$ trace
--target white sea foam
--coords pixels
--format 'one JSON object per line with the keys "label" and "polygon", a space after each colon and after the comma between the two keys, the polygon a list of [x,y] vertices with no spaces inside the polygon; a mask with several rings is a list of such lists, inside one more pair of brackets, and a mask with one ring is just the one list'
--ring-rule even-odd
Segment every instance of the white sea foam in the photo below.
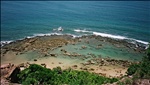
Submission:
{"label": "white sea foam", "polygon": [[[144,41],[131,38],[125,37],[126,36],[114,35],[105,33],[95,32],[84,30],[75,29],[74,31],[77,32],[86,32],[91,33],[95,35],[105,37],[112,38],[116,39],[125,40],[129,41],[130,43],[137,44],[139,43],[144,44],[146,50],[149,46],[149,43]],[[65,34],[59,33],[44,33],[46,34],[42,33],[38,33],[40,34],[35,34],[32,36],[28,36],[25,38],[32,38],[38,36],[45,36],[58,35],[65,35]],[[9,44],[9,43],[14,41],[11,40],[9,41],[1,41],[1,46],[4,46],[5,44]],[[73,38],[80,37],[82,37],[82,35],[78,35],[67,33],[66,34],[69,35],[73,36]],[[23,39],[18,39],[21,40]]]}
{"label": "white sea foam", "polygon": [[[32,36],[28,36],[24,38],[19,39],[17,40],[22,40],[26,38],[33,38],[37,36],[45,36],[58,35],[64,35],[60,33],[49,33],[43,34],[45,33],[38,33],[40,34],[35,34]],[[5,45],[6,44],[8,44],[15,41],[16,40],[12,40],[8,41],[1,41],[1,47]]]}
{"label": "white sea foam", "polygon": [[25,38],[34,38],[36,36],[28,36]]}
{"label": "white sea foam", "polygon": [[98,35],[104,37],[106,37],[118,39],[126,39],[126,37],[122,36],[109,34],[96,32],[93,32],[94,35]]}
{"label": "white sea foam", "polygon": [[131,38],[129,38],[122,36],[109,34],[96,32],[93,32],[94,35],[98,35],[103,37],[107,37],[116,39],[125,40],[130,41],[128,42],[135,44],[138,48],[139,43],[143,45],[145,48],[146,50],[149,46],[149,43],[144,41]]}
{"label": "white sea foam", "polygon": [[6,44],[8,44],[14,41],[11,40],[9,41],[1,41],[1,47],[5,45]]}
{"label": "white sea foam", "polygon": [[147,45],[150,43],[148,42],[146,42],[144,41],[131,38],[125,38],[129,41],[131,42],[129,43],[138,44],[136,43],[141,43]]}
{"label": "white sea foam", "polygon": [[73,38],[80,37],[78,36],[73,34],[67,33],[67,35],[71,35]]}
{"label": "white sea foam", "polygon": [[124,40],[129,40],[131,44],[132,43],[135,44],[140,43],[146,45],[146,47],[147,47],[149,43],[144,41],[131,38],[125,37],[126,36],[115,35],[104,33],[96,32],[92,31],[88,31],[84,29],[85,30],[76,29],[73,31],[78,32],[84,32],[93,33],[95,35],[105,37],[117,39]]}
{"label": "white sea foam", "polygon": [[64,34],[58,33],[44,33],[46,34],[42,33],[38,33],[40,34],[34,34],[34,36],[45,36],[58,35],[62,35]]}
{"label": "white sea foam", "polygon": [[147,42],[135,39],[132,39],[140,43],[142,43],[148,45],[150,43]]}
{"label": "white sea foam", "polygon": [[82,33],[86,32],[91,33],[93,31],[87,31],[86,29],[82,30],[78,29],[74,29],[75,32],[84,32]]}
{"label": "white sea foam", "polygon": [[132,43],[136,45],[137,48],[141,43],[145,48],[146,50],[149,46],[149,42],[146,42],[144,41],[131,38],[128,38],[128,40]]}

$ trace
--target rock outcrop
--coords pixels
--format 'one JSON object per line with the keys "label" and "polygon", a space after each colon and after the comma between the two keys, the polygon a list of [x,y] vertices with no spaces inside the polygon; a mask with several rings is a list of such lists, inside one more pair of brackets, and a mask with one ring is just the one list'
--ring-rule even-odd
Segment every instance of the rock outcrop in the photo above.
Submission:
{"label": "rock outcrop", "polygon": [[1,65],[1,78],[2,82],[1,80],[1,85],[9,85],[10,82],[14,83],[18,83],[18,79],[17,74],[19,74],[20,71],[28,67],[29,67],[29,63],[23,63],[16,66],[16,65],[9,63],[7,64],[5,64]]}
{"label": "rock outcrop", "polygon": [[150,85],[150,79],[138,79],[133,81],[133,85]]}

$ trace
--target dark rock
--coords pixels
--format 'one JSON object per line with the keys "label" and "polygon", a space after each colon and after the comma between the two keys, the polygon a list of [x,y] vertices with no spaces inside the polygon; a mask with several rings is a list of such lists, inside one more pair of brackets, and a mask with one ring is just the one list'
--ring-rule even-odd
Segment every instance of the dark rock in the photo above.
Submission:
{"label": "dark rock", "polygon": [[56,57],[56,54],[50,54],[50,56]]}
{"label": "dark rock", "polygon": [[102,44],[97,45],[100,46],[102,46]]}
{"label": "dark rock", "polygon": [[75,45],[75,43],[72,43],[72,45]]}
{"label": "dark rock", "polygon": [[62,45],[57,46],[60,47],[62,47]]}
{"label": "dark rock", "polygon": [[88,70],[92,71],[96,70],[92,68]]}
{"label": "dark rock", "polygon": [[83,70],[89,70],[87,68],[83,68]]}
{"label": "dark rock", "polygon": [[68,52],[64,49],[59,50],[65,53],[66,53]]}
{"label": "dark rock", "polygon": [[59,62],[59,64],[62,64],[62,62]]}
{"label": "dark rock", "polygon": [[62,51],[64,51],[64,49],[59,50]]}
{"label": "dark rock", "polygon": [[37,59],[34,59],[34,61],[37,61]]}
{"label": "dark rock", "polygon": [[75,68],[79,66],[75,65],[73,65],[74,68],[75,66]]}
{"label": "dark rock", "polygon": [[10,72],[9,70],[9,74],[6,75],[6,78],[10,80],[10,81],[14,83],[18,83],[19,80],[17,76],[20,72],[20,67],[18,67],[14,66]]}
{"label": "dark rock", "polygon": [[25,66],[24,63],[22,63],[17,66],[21,67],[24,67]]}
{"label": "dark rock", "polygon": [[40,65],[46,68],[46,64],[44,63],[43,63]]}
{"label": "dark rock", "polygon": [[82,70],[84,68],[81,67],[80,69]]}

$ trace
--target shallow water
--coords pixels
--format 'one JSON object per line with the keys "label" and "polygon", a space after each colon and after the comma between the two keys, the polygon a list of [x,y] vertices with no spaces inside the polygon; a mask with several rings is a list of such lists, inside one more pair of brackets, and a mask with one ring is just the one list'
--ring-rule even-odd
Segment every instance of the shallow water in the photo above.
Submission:
{"label": "shallow water", "polygon": [[[123,60],[136,61],[140,61],[145,54],[144,53],[140,53],[128,48],[124,46],[117,47],[113,45],[110,43],[103,43],[101,47],[99,48],[97,48],[97,45],[102,43],[102,42],[92,39],[88,40],[90,41],[91,40],[93,41],[88,43],[90,44],[86,44],[84,40],[74,45],[70,44],[56,49],[52,51],[49,51],[49,53],[53,53],[58,54],[59,57],[63,56],[63,52],[61,52],[61,49],[65,49],[67,52],[72,54],[75,53],[80,54],[86,56],[90,56],[92,58],[89,54],[94,54],[96,58],[97,57],[108,58],[108,57],[114,59]],[[86,48],[84,49],[82,49],[82,46],[86,46]]]}
{"label": "shallow water", "polygon": [[[75,60],[75,62],[82,62],[87,61],[94,58],[108,58],[120,60],[136,61],[140,61],[145,54],[144,53],[145,51],[139,48],[136,48],[134,44],[130,45],[128,44],[131,44],[124,41],[120,41],[108,38],[105,38],[97,36],[86,36],[79,38],[75,39],[69,39],[72,36],[68,37],[70,36],[46,36],[44,37],[38,37],[30,39],[28,39],[12,43],[3,47],[2,48],[2,54],[5,56],[2,56],[2,63],[17,63],[17,64],[30,61],[34,61],[34,59],[40,60],[47,59],[54,57],[55,57],[61,60],[61,59],[65,61],[65,59],[70,62],[70,60]],[[63,48],[66,52],[66,55],[65,52],[61,51]],[[50,56],[51,54],[55,55],[57,56]],[[66,42],[71,42],[67,44],[66,43]],[[130,46],[132,47],[128,47],[128,45]],[[64,40],[67,39],[68,39],[70,40]],[[137,50],[134,49],[139,49]],[[10,50],[8,51],[5,50]],[[20,50],[18,51],[15,50]]]}

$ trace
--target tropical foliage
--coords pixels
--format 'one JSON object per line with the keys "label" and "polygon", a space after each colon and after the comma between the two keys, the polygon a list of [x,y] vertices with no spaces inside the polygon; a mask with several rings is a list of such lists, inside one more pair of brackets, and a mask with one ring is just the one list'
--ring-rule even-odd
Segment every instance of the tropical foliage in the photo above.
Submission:
{"label": "tropical foliage", "polygon": [[147,56],[144,57],[142,61],[138,64],[134,64],[129,67],[127,71],[128,76],[129,75],[133,75],[135,79],[136,78],[149,78],[150,80],[150,46],[147,50]]}
{"label": "tropical foliage", "polygon": [[55,68],[51,70],[52,69],[48,69],[36,64],[33,64],[29,66],[30,67],[22,71],[21,72],[18,76],[20,78],[19,82],[25,85],[33,84],[35,85],[40,84],[45,85],[49,84],[47,85],[60,85],[64,84],[73,85],[100,85],[106,83],[112,83],[118,81],[118,79],[114,78],[108,78],[101,76],[100,76],[96,74],[83,71],[79,71],[70,69],[71,68],[64,70],[63,70],[59,67]]}

